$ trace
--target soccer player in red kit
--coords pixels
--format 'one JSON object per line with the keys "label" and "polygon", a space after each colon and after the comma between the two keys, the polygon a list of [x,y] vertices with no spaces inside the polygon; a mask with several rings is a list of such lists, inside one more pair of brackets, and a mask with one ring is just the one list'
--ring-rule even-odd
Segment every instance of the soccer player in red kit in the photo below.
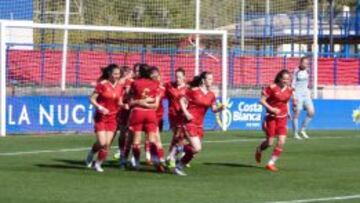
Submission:
{"label": "soccer player in red kit", "polygon": [[117,159],[121,158],[120,159],[120,166],[123,167],[126,165],[129,152],[130,148],[130,145],[125,143],[129,143],[130,141],[128,138],[128,120],[130,112],[130,108],[128,102],[128,94],[130,90],[131,85],[134,80],[134,74],[133,70],[129,67],[124,65],[123,69],[124,75],[121,79],[124,85],[123,107],[121,109],[119,113],[118,120],[118,129],[120,133],[118,140],[118,152],[113,156]]}
{"label": "soccer player in red kit", "polygon": [[284,69],[277,73],[273,84],[270,85],[263,90],[260,102],[266,109],[266,115],[264,123],[263,128],[266,134],[266,139],[256,148],[255,158],[258,164],[261,162],[261,156],[263,151],[274,144],[274,138],[278,137],[278,142],[274,149],[271,157],[266,167],[267,170],[274,171],[278,170],[275,163],[281,154],[284,146],[287,134],[287,119],[289,115],[288,103],[292,96],[294,91],[291,87],[291,77],[289,71]]}
{"label": "soccer player in red kit", "polygon": [[183,144],[182,143],[184,136],[182,129],[180,126],[183,122],[184,117],[181,108],[180,103],[180,99],[185,96],[188,86],[186,83],[185,72],[183,68],[178,68],[175,72],[175,81],[167,83],[165,85],[166,92],[165,90],[166,97],[168,100],[168,113],[170,128],[173,132],[173,136],[169,148],[169,154],[167,158],[169,168],[175,167],[176,154],[182,151]]}
{"label": "soccer player in red kit", "polygon": [[150,75],[151,79],[152,79],[159,82],[159,89],[160,101],[159,106],[156,111],[157,118],[159,131],[162,132],[163,128],[163,116],[164,112],[163,101],[165,98],[165,88],[162,84],[161,81],[161,77],[160,72],[158,67],[154,66],[153,66],[151,67],[150,68]]}
{"label": "soccer player in red kit", "polygon": [[[163,105],[163,101],[165,97],[165,89],[161,83],[161,78],[159,68],[155,66],[150,66],[152,67],[149,67],[150,74],[150,78],[155,81],[159,82],[159,87],[158,92],[160,99],[159,105],[157,109],[156,110],[156,114],[158,126],[158,136],[160,141],[160,132],[162,132],[163,126],[163,116],[164,110]],[[146,160],[145,160],[147,165],[152,165],[150,149],[150,143],[148,137],[147,137],[145,141],[145,156]],[[163,158],[163,156],[161,160],[158,160],[162,163],[164,162]]]}
{"label": "soccer player in red kit", "polygon": [[217,107],[216,104],[216,98],[214,93],[210,89],[213,83],[213,77],[212,73],[204,71],[199,76],[195,76],[193,80],[190,84],[190,89],[187,91],[185,96],[180,99],[181,108],[187,121],[182,124],[185,129],[186,138],[189,144],[185,145],[184,148],[185,155],[184,155],[176,166],[174,172],[176,175],[186,176],[186,174],[183,170],[185,165],[189,163],[193,158],[195,154],[200,152],[202,147],[203,131],[203,123],[206,112],[210,107],[214,113],[222,111],[224,107],[223,106]]}
{"label": "soccer player in red kit", "polygon": [[98,157],[94,164],[94,169],[99,172],[103,172],[101,165],[106,158],[112,142],[114,136],[117,129],[117,115],[120,108],[122,104],[123,90],[123,85],[119,81],[122,75],[121,69],[115,64],[111,64],[102,70],[102,74],[99,79],[94,91],[91,96],[90,99],[91,104],[96,108],[94,119],[94,125],[96,136],[96,141],[93,145],[87,156],[86,161],[87,166],[90,167],[93,165],[93,157],[95,153],[98,153]]}
{"label": "soccer player in red kit", "polygon": [[[133,140],[132,149],[134,159],[133,168],[138,169],[139,167],[140,155],[141,133],[144,131],[149,140],[150,146],[151,156],[160,159],[162,158],[164,153],[162,147],[161,142],[158,135],[158,126],[156,114],[156,109],[158,108],[160,100],[159,89],[159,82],[155,81],[150,78],[150,69],[148,65],[142,64],[139,69],[140,77],[133,82],[130,90],[131,96],[130,105],[131,103],[131,111],[129,119],[129,129],[132,135]],[[153,159],[155,166],[160,171],[164,170],[160,163]]]}

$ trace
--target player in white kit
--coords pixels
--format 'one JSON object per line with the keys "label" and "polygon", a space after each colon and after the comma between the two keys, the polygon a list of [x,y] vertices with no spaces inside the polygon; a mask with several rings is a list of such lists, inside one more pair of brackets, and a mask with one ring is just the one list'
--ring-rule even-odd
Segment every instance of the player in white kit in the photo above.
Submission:
{"label": "player in white kit", "polygon": [[[297,103],[294,109],[293,122],[294,138],[299,139],[306,138],[310,138],[306,132],[307,127],[313,117],[315,112],[313,103],[311,98],[311,94],[308,86],[309,84],[310,76],[308,71],[309,63],[309,57],[302,57],[300,60],[300,66],[295,71],[293,77],[292,86],[295,90],[295,96]],[[305,118],[302,123],[300,130],[299,127],[299,115],[303,109],[306,110],[307,114]]]}

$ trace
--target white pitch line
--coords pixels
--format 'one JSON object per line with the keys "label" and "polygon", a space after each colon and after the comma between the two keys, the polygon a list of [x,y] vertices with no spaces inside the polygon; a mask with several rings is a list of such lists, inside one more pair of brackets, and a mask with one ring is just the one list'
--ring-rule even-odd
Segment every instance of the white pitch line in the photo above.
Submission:
{"label": "white pitch line", "polygon": [[20,155],[37,154],[46,153],[63,152],[71,152],[84,151],[89,149],[89,147],[85,148],[73,148],[53,150],[43,150],[31,151],[17,152],[1,153],[0,152],[0,156],[13,156]]}
{"label": "white pitch line", "polygon": [[[35,154],[50,153],[68,152],[72,152],[85,151],[91,149],[88,147],[84,147],[80,148],[72,148],[52,150],[44,150],[28,151],[12,152],[8,152],[0,153],[0,156],[8,156],[27,155]],[[260,139],[253,138],[255,139],[239,139],[219,140],[215,140],[203,141],[203,143],[224,143],[243,142],[257,142],[263,140],[263,138],[258,138]],[[341,136],[331,136],[327,137],[319,137],[311,138],[310,140],[330,139],[335,139],[354,138],[360,138],[360,137],[348,136],[347,137]],[[162,144],[165,146],[169,145],[169,143],[165,143],[167,144]],[[300,141],[296,140],[296,142],[302,143],[302,141]],[[114,146],[110,148],[117,148],[117,146]]]}
{"label": "white pitch line", "polygon": [[303,203],[320,202],[332,201],[343,200],[360,199],[360,194],[357,195],[345,196],[330,197],[326,198],[308,199],[298,200],[283,201],[267,202],[268,203]]}

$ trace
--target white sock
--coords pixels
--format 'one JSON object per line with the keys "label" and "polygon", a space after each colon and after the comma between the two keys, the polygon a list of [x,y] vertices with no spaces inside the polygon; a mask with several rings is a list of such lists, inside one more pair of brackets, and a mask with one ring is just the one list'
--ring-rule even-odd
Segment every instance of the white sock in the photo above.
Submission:
{"label": "white sock", "polygon": [[145,156],[146,156],[146,160],[151,160],[151,155],[149,151],[146,151]]}
{"label": "white sock", "polygon": [[274,165],[278,158],[278,156],[272,156],[268,163],[270,165]]}
{"label": "white sock", "polygon": [[98,160],[96,160],[95,163],[95,165],[101,167],[101,166],[103,162],[104,161]]}

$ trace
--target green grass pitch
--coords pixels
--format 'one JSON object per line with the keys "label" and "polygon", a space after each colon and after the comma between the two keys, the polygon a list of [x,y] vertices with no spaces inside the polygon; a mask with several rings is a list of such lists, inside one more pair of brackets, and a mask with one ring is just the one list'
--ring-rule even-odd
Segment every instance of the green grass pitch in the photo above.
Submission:
{"label": "green grass pitch", "polygon": [[[36,203],[49,202],[63,202],[67,203],[92,202],[131,202],[152,203],[184,202],[189,203],[214,202],[266,202],[300,200],[358,195],[359,197],[348,200],[340,200],[335,202],[360,202],[360,132],[356,131],[310,131],[311,139],[299,141],[289,138],[286,143],[284,152],[278,162],[279,172],[275,173],[264,170],[264,165],[271,154],[272,150],[265,151],[263,165],[256,165],[254,159],[254,150],[263,136],[262,132],[249,131],[223,132],[207,132],[204,141],[203,151],[196,156],[187,172],[188,177],[180,177],[170,174],[161,174],[155,173],[153,168],[144,166],[142,172],[119,170],[117,162],[112,159],[112,154],[104,167],[105,172],[101,174],[84,167],[83,161],[88,148],[94,140],[93,136],[68,135],[64,136],[10,136],[0,139],[0,202],[32,202]],[[163,143],[168,143],[170,139],[169,134],[163,133]]]}

